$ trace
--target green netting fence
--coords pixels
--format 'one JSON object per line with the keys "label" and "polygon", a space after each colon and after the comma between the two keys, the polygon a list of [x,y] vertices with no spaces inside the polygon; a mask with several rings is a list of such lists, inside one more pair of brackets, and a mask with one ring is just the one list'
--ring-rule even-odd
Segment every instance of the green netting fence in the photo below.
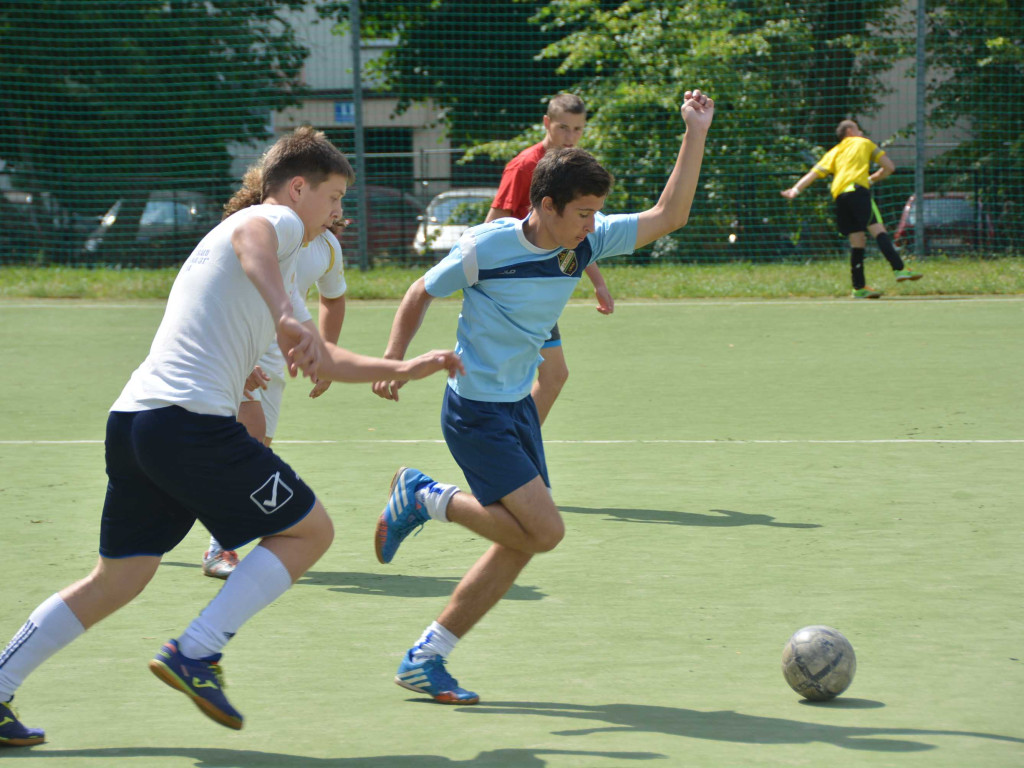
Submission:
{"label": "green netting fence", "polygon": [[[245,170],[277,136],[304,122],[319,127],[358,162],[359,180],[346,199],[346,257],[349,264],[426,263],[436,257],[413,244],[432,199],[451,190],[493,190],[508,159],[542,137],[541,119],[550,96],[568,90],[587,101],[589,122],[582,141],[618,178],[606,211],[640,210],[656,199],[673,162],[683,126],[677,110],[686,89],[697,85],[716,98],[717,112],[689,227],[630,258],[631,263],[743,260],[770,261],[845,257],[846,241],[836,232],[827,182],[819,182],[793,202],[780,197],[834,142],[837,122],[851,117],[893,158],[898,170],[874,189],[881,214],[906,254],[960,253],[985,256],[1019,253],[1024,234],[1024,3],[1020,0],[846,0],[703,0],[650,2],[593,0],[363,0],[359,3],[285,0],[3,0],[0,11],[0,264],[164,266],[179,264],[214,221]],[[910,199],[924,192],[924,216]]]}

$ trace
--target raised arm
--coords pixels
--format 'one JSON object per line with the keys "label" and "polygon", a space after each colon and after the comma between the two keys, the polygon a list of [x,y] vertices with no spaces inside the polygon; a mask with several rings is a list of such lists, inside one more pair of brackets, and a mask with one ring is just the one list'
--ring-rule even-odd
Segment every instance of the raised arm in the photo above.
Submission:
{"label": "raised arm", "polygon": [[[403,360],[413,338],[418,330],[433,297],[426,291],[424,278],[421,277],[409,287],[396,313],[384,356],[388,360]],[[402,382],[384,378],[373,383],[373,392],[383,398],[397,401]]]}
{"label": "raised arm", "polygon": [[706,137],[714,115],[714,102],[699,90],[695,90],[684,93],[684,102],[680,110],[686,126],[686,130],[675,164],[658,202],[651,208],[639,214],[636,248],[644,246],[665,235],[678,229],[687,223],[690,210],[696,191],[705,145]]}

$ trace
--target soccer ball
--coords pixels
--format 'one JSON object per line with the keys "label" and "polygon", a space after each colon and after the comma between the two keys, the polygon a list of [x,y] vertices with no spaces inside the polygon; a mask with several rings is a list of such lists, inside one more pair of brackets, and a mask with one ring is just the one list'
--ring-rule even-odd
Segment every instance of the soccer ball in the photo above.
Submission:
{"label": "soccer ball", "polygon": [[827,626],[815,625],[802,628],[794,633],[784,647],[782,659],[782,669],[784,677],[791,688],[805,698],[814,701],[824,701],[829,700],[844,692],[852,682],[856,669],[856,657],[852,646],[845,636],[835,629]]}

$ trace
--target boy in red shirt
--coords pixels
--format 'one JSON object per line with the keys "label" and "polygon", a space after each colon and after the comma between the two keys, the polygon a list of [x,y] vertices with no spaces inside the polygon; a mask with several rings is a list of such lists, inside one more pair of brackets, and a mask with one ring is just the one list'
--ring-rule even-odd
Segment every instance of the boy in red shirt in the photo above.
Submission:
{"label": "boy in red shirt", "polygon": [[[542,141],[520,152],[505,166],[497,195],[484,222],[506,217],[524,219],[530,213],[530,189],[535,167],[548,150],[576,146],[581,138],[586,122],[586,108],[582,99],[574,94],[560,93],[550,100],[544,119],[545,136]],[[566,381],[569,373],[562,348],[557,322],[541,351],[542,361],[531,393],[536,405],[542,425]],[[614,303],[600,270],[595,263],[584,270],[594,286],[600,314],[609,315],[614,311]]]}

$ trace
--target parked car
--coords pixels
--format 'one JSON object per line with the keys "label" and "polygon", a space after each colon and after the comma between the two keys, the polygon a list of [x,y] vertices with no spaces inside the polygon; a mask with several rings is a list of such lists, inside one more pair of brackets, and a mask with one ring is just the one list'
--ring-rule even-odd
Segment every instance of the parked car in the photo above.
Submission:
{"label": "parked car", "polygon": [[47,192],[35,193],[14,189],[9,186],[0,191],[0,254],[0,260],[10,263],[26,261],[38,263],[55,259],[62,259],[75,253],[83,237],[81,220],[59,203],[55,196]]}
{"label": "parked car", "polygon": [[[956,251],[982,251],[992,247],[995,241],[995,229],[992,218],[981,201],[964,192],[947,192],[943,193],[925,193],[924,220],[926,250]],[[916,196],[911,195],[905,205],[893,238],[897,246],[906,249],[913,249],[917,216]]]}
{"label": "parked car", "polygon": [[422,203],[411,195],[393,187],[367,185],[366,190],[368,213],[364,217],[359,208],[359,196],[356,187],[349,188],[343,200],[344,217],[350,221],[340,239],[347,262],[358,263],[359,229],[366,225],[369,258],[378,260],[389,258],[404,259],[412,255],[410,245],[425,211]]}
{"label": "parked car", "polygon": [[182,263],[195,246],[220,219],[220,210],[203,193],[183,190],[154,190],[149,193],[138,217],[134,234],[114,250],[112,232],[119,219],[127,214],[128,202],[124,197],[114,202],[85,240],[82,249],[84,258],[150,266]]}
{"label": "parked car", "polygon": [[438,258],[445,256],[465,231],[469,227],[483,222],[497,192],[497,188],[466,188],[446,191],[434,197],[428,205],[417,232],[413,245],[414,250],[421,255],[428,255]]}

